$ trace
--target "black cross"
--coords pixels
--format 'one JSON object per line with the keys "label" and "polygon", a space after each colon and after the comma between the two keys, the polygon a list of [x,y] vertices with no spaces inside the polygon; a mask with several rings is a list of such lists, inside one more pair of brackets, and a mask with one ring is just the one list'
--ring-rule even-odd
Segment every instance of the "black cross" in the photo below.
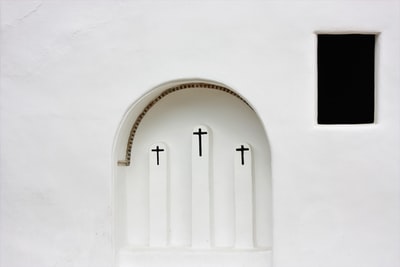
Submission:
{"label": "black cross", "polygon": [[236,149],[236,151],[240,151],[241,153],[241,165],[244,165],[244,151],[249,151],[249,148],[245,148],[242,144],[241,147]]}
{"label": "black cross", "polygon": [[165,149],[160,149],[159,146],[156,146],[156,149],[153,149],[150,151],[157,152],[157,165],[159,165],[159,152],[165,151],[163,150]]}
{"label": "black cross", "polygon": [[193,135],[198,135],[199,137],[199,156],[202,157],[202,136],[203,134],[207,134],[207,132],[202,132],[200,127],[198,130],[198,132],[193,132]]}

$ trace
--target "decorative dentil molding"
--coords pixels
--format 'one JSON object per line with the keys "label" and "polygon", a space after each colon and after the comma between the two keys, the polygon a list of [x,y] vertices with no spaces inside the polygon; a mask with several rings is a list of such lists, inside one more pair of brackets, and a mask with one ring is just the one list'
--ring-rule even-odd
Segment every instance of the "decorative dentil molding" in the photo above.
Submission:
{"label": "decorative dentil molding", "polygon": [[239,95],[233,91],[223,86],[205,82],[190,82],[186,83],[183,83],[179,85],[169,88],[165,90],[150,102],[143,110],[136,119],[131,129],[126,147],[125,160],[118,160],[118,166],[130,166],[131,162],[132,162],[131,153],[136,132],[141,122],[149,110],[158,102],[163,98],[170,94],[180,90],[197,88],[200,89],[206,89],[217,90],[225,92],[236,97],[242,101],[248,106],[252,109],[248,102]]}

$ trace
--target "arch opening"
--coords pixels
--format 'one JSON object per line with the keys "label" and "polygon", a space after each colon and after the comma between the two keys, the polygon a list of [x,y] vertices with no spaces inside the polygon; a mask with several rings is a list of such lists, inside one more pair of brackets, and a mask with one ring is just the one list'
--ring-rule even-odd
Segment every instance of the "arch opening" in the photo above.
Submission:
{"label": "arch opening", "polygon": [[224,86],[210,83],[202,82],[186,82],[166,89],[157,96],[152,100],[151,100],[137,117],[131,129],[126,147],[125,160],[118,160],[118,165],[123,166],[129,166],[131,162],[131,155],[132,147],[136,132],[139,127],[141,122],[149,110],[155,105],[162,99],[170,94],[180,90],[198,88],[202,90],[212,89],[222,91],[234,96],[241,100],[247,105],[251,108],[251,106],[239,95],[230,89]]}
{"label": "arch opening", "polygon": [[[156,266],[164,260],[175,262],[170,266],[191,266],[190,260],[224,264],[239,266],[244,262],[254,262],[253,266],[271,266],[272,236],[271,160],[268,140],[263,126],[257,114],[247,101],[233,90],[222,84],[203,80],[171,82],[155,88],[139,100],[128,110],[117,134],[114,152],[114,204],[115,226],[115,247],[117,266]],[[203,250],[201,255],[193,251]]]}

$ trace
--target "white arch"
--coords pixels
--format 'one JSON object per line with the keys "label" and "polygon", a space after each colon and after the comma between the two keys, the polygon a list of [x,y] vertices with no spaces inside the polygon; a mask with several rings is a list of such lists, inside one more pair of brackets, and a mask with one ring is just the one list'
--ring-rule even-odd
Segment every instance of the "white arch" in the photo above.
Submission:
{"label": "white arch", "polygon": [[[272,211],[270,150],[265,130],[258,116],[245,99],[233,90],[220,83],[197,79],[195,80],[175,81],[158,86],[146,94],[132,105],[124,116],[115,140],[113,160],[114,178],[115,251],[118,257],[122,250],[124,255],[129,258],[139,251],[156,249],[149,246],[149,216],[148,151],[151,144],[162,142],[168,147],[168,204],[168,238],[167,245],[161,249],[166,252],[172,248],[188,252],[192,246],[191,233],[196,230],[191,228],[191,215],[195,207],[191,207],[191,171],[191,131],[193,126],[203,124],[212,128],[210,167],[210,210],[211,226],[209,252],[214,253],[222,248],[237,253],[238,249],[235,245],[235,218],[233,170],[235,146],[240,143],[249,143],[253,148],[253,205],[254,251],[265,251],[264,260],[268,261],[272,246]],[[127,155],[127,141],[132,139],[132,127],[136,127],[131,154],[136,163],[126,166],[116,163]]]}

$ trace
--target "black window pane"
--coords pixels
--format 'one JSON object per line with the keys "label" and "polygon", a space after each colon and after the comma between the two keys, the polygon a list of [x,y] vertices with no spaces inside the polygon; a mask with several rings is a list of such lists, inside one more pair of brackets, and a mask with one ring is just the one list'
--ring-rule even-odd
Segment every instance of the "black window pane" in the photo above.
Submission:
{"label": "black window pane", "polygon": [[374,123],[374,66],[375,34],[318,34],[318,124],[349,124]]}

